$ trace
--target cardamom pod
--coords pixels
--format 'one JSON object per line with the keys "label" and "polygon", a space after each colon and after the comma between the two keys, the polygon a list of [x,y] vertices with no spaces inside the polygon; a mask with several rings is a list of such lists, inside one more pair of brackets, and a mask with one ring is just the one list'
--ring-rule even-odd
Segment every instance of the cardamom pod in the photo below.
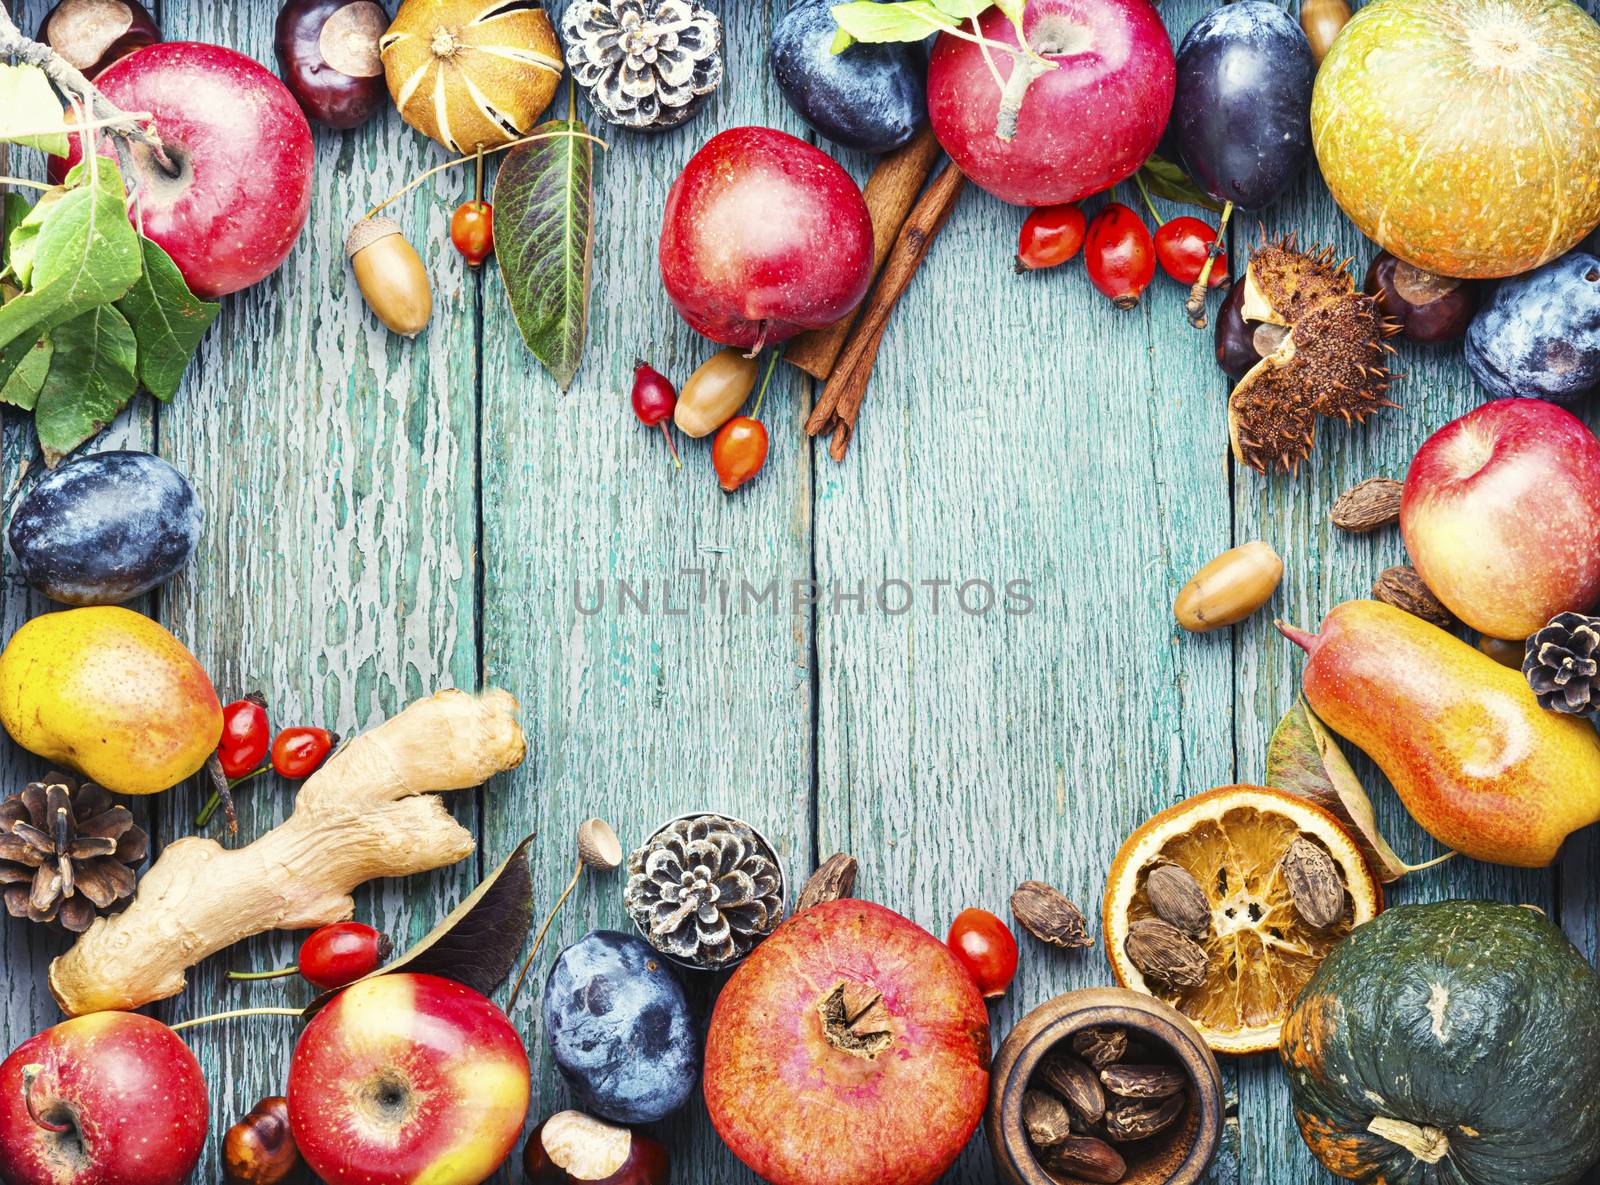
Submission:
{"label": "cardamom pod", "polygon": [[1127,1175],[1127,1166],[1122,1156],[1110,1145],[1098,1138],[1086,1136],[1074,1136],[1051,1148],[1043,1159],[1048,1170],[1099,1185],[1115,1185]]}
{"label": "cardamom pod", "polygon": [[1399,519],[1403,483],[1389,478],[1376,477],[1365,480],[1345,491],[1334,503],[1330,511],[1330,520],[1335,527],[1354,533],[1366,533],[1397,523]]}
{"label": "cardamom pod", "polygon": [[1110,1066],[1100,1071],[1100,1079],[1107,1090],[1120,1098],[1133,1099],[1157,1099],[1170,1097],[1183,1089],[1189,1080],[1187,1074],[1176,1067],[1156,1064],[1125,1064]]}
{"label": "cardamom pod", "polygon": [[1086,947],[1093,944],[1093,939],[1088,933],[1084,914],[1068,897],[1044,882],[1030,880],[1019,884],[1011,897],[1011,908],[1018,924],[1040,941],[1065,949]]}
{"label": "cardamom pod", "polygon": [[1064,1051],[1054,1050],[1042,1061],[1037,1071],[1038,1080],[1067,1102],[1076,1114],[1090,1124],[1099,1123],[1105,1114],[1106,1104],[1104,1089],[1096,1074],[1086,1063]]}
{"label": "cardamom pod", "polygon": [[1336,863],[1326,851],[1306,838],[1300,836],[1292,842],[1281,861],[1282,873],[1296,911],[1307,925],[1320,930],[1333,926],[1344,916],[1346,905],[1346,887]]}
{"label": "cardamom pod", "polygon": [[848,897],[852,894],[858,870],[858,862],[854,857],[842,852],[832,856],[822,864],[803,886],[794,910],[796,914],[821,903]]}
{"label": "cardamom pod", "polygon": [[1071,1036],[1072,1049],[1097,1071],[1121,1060],[1126,1054],[1128,1043],[1128,1035],[1125,1029],[1115,1026],[1097,1026],[1081,1030]]}
{"label": "cardamom pod", "polygon": [[1178,1095],[1164,1099],[1130,1100],[1109,1111],[1106,1116],[1106,1130],[1111,1139],[1120,1142],[1128,1142],[1145,1139],[1167,1129],[1183,1112],[1188,1104],[1184,1096]]}
{"label": "cardamom pod", "polygon": [[1161,863],[1152,868],[1146,877],[1145,890],[1150,906],[1158,917],[1193,938],[1203,938],[1210,930],[1212,922],[1212,907],[1198,881],[1187,869],[1173,863]]}
{"label": "cardamom pod", "polygon": [[1385,569],[1379,576],[1371,589],[1374,598],[1445,629],[1453,629],[1460,623],[1428,587],[1415,569],[1408,566],[1396,566]]}
{"label": "cardamom pod", "polygon": [[1054,1095],[1041,1090],[1029,1090],[1024,1093],[1022,1108],[1022,1118],[1028,1140],[1035,1148],[1044,1149],[1059,1144],[1071,1135],[1071,1116],[1066,1105]]}
{"label": "cardamom pod", "polygon": [[1171,987],[1181,989],[1198,987],[1206,980],[1207,958],[1204,950],[1198,943],[1169,923],[1155,918],[1146,918],[1131,923],[1124,945],[1125,954],[1146,977]]}

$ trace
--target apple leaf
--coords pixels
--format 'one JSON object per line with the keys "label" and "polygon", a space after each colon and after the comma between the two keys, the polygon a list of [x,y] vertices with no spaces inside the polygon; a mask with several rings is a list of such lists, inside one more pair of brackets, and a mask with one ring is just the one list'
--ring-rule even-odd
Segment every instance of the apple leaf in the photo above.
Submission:
{"label": "apple leaf", "polygon": [[9,224],[6,237],[7,251],[7,270],[19,285],[26,290],[31,281],[32,265],[39,233],[52,207],[66,192],[63,186],[46,191],[32,206],[25,208],[13,226]]}
{"label": "apple leaf", "polygon": [[[455,980],[488,997],[506,980],[526,939],[533,915],[532,879],[527,853],[534,836],[525,837],[505,860],[434,929],[409,950],[364,978],[404,972],[434,975]],[[313,1016],[338,993],[332,991],[321,994],[305,1009],[304,1016]]]}
{"label": "apple leaf", "polygon": [[101,158],[96,165],[97,182],[91,180],[85,163],[75,167],[68,178],[66,191],[46,208],[32,250],[34,261],[26,290],[0,307],[0,348],[25,335],[46,331],[121,297],[137,280],[142,263],[137,234],[126,216],[122,178],[113,162]]}
{"label": "apple leaf", "polygon": [[9,244],[11,236],[32,208],[28,200],[19,193],[7,192],[0,196],[0,263],[9,268]]}
{"label": "apple leaf", "polygon": [[45,335],[33,341],[24,338],[13,342],[0,353],[0,401],[30,412],[34,407],[49,369],[53,351],[53,344],[49,336]]}
{"label": "apple leaf", "polygon": [[130,325],[114,305],[102,304],[51,329],[53,350],[48,371],[40,387],[35,407],[35,425],[48,467],[53,467],[67,454],[108,425],[135,394],[136,338]]}
{"label": "apple leaf", "polygon": [[494,190],[496,256],[512,312],[526,345],[566,391],[573,380],[584,348],[591,281],[593,230],[593,149],[579,120],[552,120],[534,130],[551,136],[510,149],[499,170]]}
{"label": "apple leaf", "polygon": [[221,304],[199,300],[190,290],[172,259],[159,245],[141,236],[139,241],[143,259],[142,272],[131,288],[116,304],[132,326],[138,342],[137,377],[140,385],[164,402],[169,402],[175,395],[182,376],[200,342],[220,312]]}
{"label": "apple leaf", "polygon": [[1379,831],[1371,800],[1331,733],[1301,699],[1283,716],[1268,744],[1265,775],[1268,786],[1306,798],[1336,817],[1361,849],[1375,875],[1384,883],[1390,883],[1409,873],[1425,869],[1450,858],[1453,852],[1420,864],[1408,864],[1395,853]]}
{"label": "apple leaf", "polygon": [[955,27],[973,9],[972,16],[991,7],[989,2],[980,4],[959,0],[903,0],[881,4],[873,0],[855,0],[855,2],[835,5],[829,8],[839,29],[831,47],[832,52],[840,53],[856,42],[875,43],[920,42],[930,34]]}
{"label": "apple leaf", "polygon": [[36,149],[57,156],[64,156],[69,152],[64,106],[42,69],[32,65],[7,65],[0,62],[0,140]]}
{"label": "apple leaf", "polygon": [[1205,193],[1180,165],[1153,153],[1143,164],[1137,175],[1150,192],[1165,199],[1196,206],[1220,213],[1223,205]]}

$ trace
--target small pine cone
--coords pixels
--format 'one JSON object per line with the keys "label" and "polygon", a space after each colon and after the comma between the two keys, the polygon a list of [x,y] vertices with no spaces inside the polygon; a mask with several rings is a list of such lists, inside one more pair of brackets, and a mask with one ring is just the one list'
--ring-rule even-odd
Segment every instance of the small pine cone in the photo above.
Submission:
{"label": "small pine cone", "polygon": [[69,931],[82,933],[99,915],[120,909],[134,893],[137,869],[149,855],[148,837],[125,807],[114,804],[108,792],[96,784],[53,771],[42,781],[28,784],[23,791],[0,802],[0,889],[9,915],[42,923],[56,922]]}
{"label": "small pine cone", "polygon": [[1600,710],[1600,658],[1600,618],[1572,612],[1559,613],[1526,641],[1523,672],[1539,703],[1545,709],[1565,714],[1588,715]]}

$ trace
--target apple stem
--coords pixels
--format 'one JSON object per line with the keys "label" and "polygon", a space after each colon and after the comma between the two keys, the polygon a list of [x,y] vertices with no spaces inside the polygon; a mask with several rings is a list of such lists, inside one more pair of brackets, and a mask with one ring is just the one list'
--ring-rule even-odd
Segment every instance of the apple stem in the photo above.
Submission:
{"label": "apple stem", "polygon": [[37,1125],[45,1130],[55,1134],[64,1134],[72,1130],[71,1123],[59,1123],[48,1118],[38,1109],[34,1094],[34,1087],[44,1068],[40,1063],[24,1065],[22,1072],[22,1088],[24,1105],[29,1118]]}
{"label": "apple stem", "polygon": [[1191,288],[1185,307],[1190,322],[1195,328],[1204,329],[1207,324],[1205,309],[1207,289],[1215,261],[1226,251],[1226,231],[1234,206],[1230,199],[1224,204],[1217,235],[1208,252],[1207,258],[1195,283]]}
{"label": "apple stem", "polygon": [[1286,638],[1298,646],[1309,655],[1313,654],[1320,641],[1319,636],[1300,629],[1281,620],[1275,620],[1274,624],[1277,630]]}
{"label": "apple stem", "polygon": [[257,1016],[279,1016],[302,1017],[304,1013],[303,1009],[284,1007],[258,1007],[225,1011],[177,1023],[170,1026],[171,1030],[175,1032],[216,1022],[237,1018]]}
{"label": "apple stem", "polygon": [[581,856],[577,868],[564,890],[546,917],[535,938],[532,948],[522,965],[507,1002],[505,1011],[508,1015],[514,1007],[532,964],[553,921],[567,899],[579,882],[585,867]]}

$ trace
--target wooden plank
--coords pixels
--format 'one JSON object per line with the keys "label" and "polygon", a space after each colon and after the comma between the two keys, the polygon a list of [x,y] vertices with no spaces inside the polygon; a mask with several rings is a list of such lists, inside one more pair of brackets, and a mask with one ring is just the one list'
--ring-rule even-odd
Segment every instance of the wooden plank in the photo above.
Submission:
{"label": "wooden plank", "polygon": [[[530,740],[530,755],[508,789],[485,803],[484,849],[497,854],[535,830],[534,871],[540,908],[552,901],[573,869],[575,825],[590,814],[609,818],[628,848],[677,813],[712,808],[746,817],[774,843],[792,871],[804,876],[811,860],[811,736],[807,618],[789,611],[789,586],[810,575],[810,451],[799,426],[810,404],[795,373],[780,366],[763,407],[773,446],[763,475],[732,497],[719,491],[710,464],[710,440],[679,440],[685,469],[673,470],[660,434],[637,425],[627,404],[634,358],[643,356],[679,384],[713,350],[673,312],[658,278],[656,247],[665,193],[689,156],[715,132],[747,123],[803,130],[768,79],[765,57],[773,15],[764,4],[714,4],[724,20],[727,83],[691,124],[662,136],[641,136],[587,121],[611,142],[597,162],[595,268],[588,348],[572,390],[561,393],[522,345],[495,271],[485,273],[483,365],[483,675],[520,697]],[[620,902],[621,878],[587,878],[553,931],[512,1020],[527,1034],[536,1069],[532,1122],[568,1104],[568,1093],[553,1071],[536,1016],[543,979],[557,951],[594,927],[630,928]],[[753,1180],[717,1141],[698,1100],[664,1126],[685,1179],[708,1183]],[[775,581],[784,603],[740,610],[740,580],[762,589]],[[620,580],[649,597],[648,611],[618,600]],[[712,985],[698,976],[694,992],[708,1012]],[[607,603],[592,615],[576,606],[592,606],[602,583]]]}
{"label": "wooden plank", "polygon": [[[449,214],[468,194],[470,169],[448,172],[391,211],[428,265],[435,292],[434,322],[414,343],[387,333],[361,302],[342,251],[343,236],[365,209],[444,156],[388,109],[353,133],[318,128],[311,217],[284,268],[266,282],[228,300],[174,403],[160,412],[160,452],[190,477],[209,516],[202,544],[188,572],[162,593],[161,619],[196,651],[226,701],[256,689],[267,695],[274,725],[314,724],[352,735],[440,686],[476,686],[476,286],[447,239]],[[213,1134],[201,1165],[217,1165],[220,1134],[262,1096],[283,1092],[296,1026],[265,1018],[191,1032],[211,1087]],[[292,965],[301,934],[279,934],[248,941],[197,968],[184,995],[157,1010],[165,1018],[189,1017],[232,1005],[305,1003],[313,993],[300,979],[228,987],[224,970]],[[480,859],[438,873],[357,891],[356,914],[404,945],[424,933],[479,879]],[[278,4],[262,0],[236,6],[168,2],[165,35],[230,45],[275,69],[271,37]],[[272,776],[240,793],[240,844],[279,823],[291,811],[294,786]],[[164,840],[188,834],[206,789],[198,779],[162,798]],[[451,804],[456,816],[476,831],[476,796],[468,792]]]}

